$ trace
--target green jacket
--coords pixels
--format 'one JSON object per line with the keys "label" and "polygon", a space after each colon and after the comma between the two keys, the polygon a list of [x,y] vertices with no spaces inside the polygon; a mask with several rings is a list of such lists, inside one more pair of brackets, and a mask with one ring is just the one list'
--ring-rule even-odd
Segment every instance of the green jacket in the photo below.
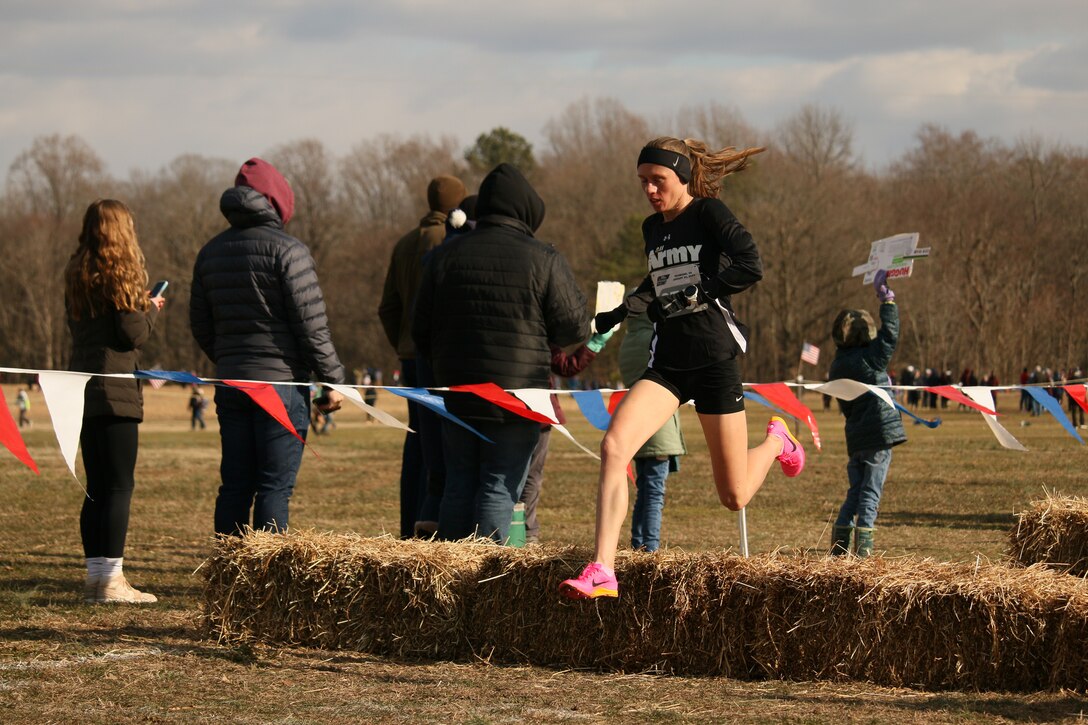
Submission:
{"label": "green jacket", "polygon": [[[653,324],[645,314],[627,318],[627,328],[619,350],[619,365],[624,384],[629,387],[635,383],[646,369],[649,358],[649,346],[653,331]],[[663,457],[686,454],[686,446],[677,411],[643,446],[636,454],[635,458]]]}

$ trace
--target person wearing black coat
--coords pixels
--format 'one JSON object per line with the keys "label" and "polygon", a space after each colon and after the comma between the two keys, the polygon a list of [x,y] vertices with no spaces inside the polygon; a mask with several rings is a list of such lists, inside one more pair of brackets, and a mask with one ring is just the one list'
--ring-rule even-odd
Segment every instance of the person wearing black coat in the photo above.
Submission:
{"label": "person wearing black coat", "polygon": [[[551,360],[550,346],[567,347],[584,342],[590,334],[588,305],[567,262],[553,246],[533,238],[544,217],[545,205],[527,180],[510,164],[501,164],[489,173],[478,190],[476,228],[437,247],[424,270],[415,308],[412,333],[419,354],[429,359],[437,386],[493,383],[504,389],[545,387],[548,383]],[[446,399],[447,409],[489,438],[489,442],[445,419],[442,432],[447,477],[439,514],[438,538],[453,540],[475,535],[506,541],[515,503],[519,500],[541,425],[466,393],[450,393]]]}
{"label": "person wearing black coat", "polygon": [[138,368],[139,350],[152,334],[157,314],[165,302],[161,295],[151,298],[146,287],[148,277],[130,211],[121,201],[106,199],[93,202],[85,213],[79,245],[65,268],[65,304],[72,341],[70,370],[97,374],[86,382],[80,444],[87,480],[87,489],[80,515],[80,531],[87,567],[84,591],[85,603],[153,603],[157,597],[131,587],[122,571],[138,447],[138,427],[143,418],[143,399],[140,381],[134,377],[105,377],[101,374],[131,373]]}
{"label": "person wearing black coat", "polygon": [[[254,157],[241,166],[233,187],[223,193],[219,207],[231,226],[204,245],[195,261],[190,300],[190,321],[194,338],[215,366],[219,379],[306,383],[314,376],[319,383],[344,384],[346,374],[331,340],[324,299],[311,255],[304,244],[283,230],[293,213],[295,197],[285,178],[269,163]],[[310,418],[309,384],[274,386],[296,431],[297,438],[237,388],[222,386],[216,388],[215,399],[222,443],[221,483],[215,505],[214,524],[216,534],[237,534],[250,523],[251,507],[253,528],[284,530],[288,524],[288,506],[301,460]],[[343,395],[330,389],[325,409],[339,409]]]}
{"label": "person wearing black coat", "polygon": [[[851,534],[855,535],[853,552],[860,557],[871,556],[874,544],[873,534],[880,501],[892,458],[892,447],[907,441],[899,411],[870,392],[851,401],[839,400],[845,419],[845,432],[849,461],[847,465],[849,488],[833,528],[831,555],[843,555],[850,551]],[[877,330],[868,311],[842,310],[836,319],[831,333],[838,349],[828,372],[832,380],[845,378],[872,385],[889,386],[890,382],[887,370],[897,345],[899,333],[899,321],[894,292],[887,287],[885,271],[881,270],[872,283],[880,301],[881,328]]]}

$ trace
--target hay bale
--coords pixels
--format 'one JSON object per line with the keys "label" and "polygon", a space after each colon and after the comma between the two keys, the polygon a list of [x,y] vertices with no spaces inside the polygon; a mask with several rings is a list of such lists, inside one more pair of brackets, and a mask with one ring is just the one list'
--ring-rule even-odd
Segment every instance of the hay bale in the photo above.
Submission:
{"label": "hay bale", "polygon": [[262,641],[277,644],[363,651],[400,658],[458,658],[468,653],[464,627],[466,600],[464,588],[472,582],[487,550],[495,547],[478,544],[446,544],[294,531],[287,535],[258,532],[218,539],[214,556],[206,563],[205,619],[212,635],[224,642]]}
{"label": "hay bale", "polygon": [[494,662],[630,672],[650,671],[691,675],[722,675],[741,679],[860,680],[883,685],[936,689],[1029,691],[1062,688],[1084,691],[1088,685],[1088,582],[1040,567],[954,564],[914,559],[856,559],[774,555],[746,559],[721,553],[623,553],[617,561],[621,598],[574,602],[558,597],[558,583],[578,571],[590,552],[572,547],[505,548],[487,544],[410,542],[292,532],[285,536],[264,534],[223,542],[209,566],[206,615],[213,631],[225,640],[255,638],[274,643],[350,649],[402,657],[463,658],[472,655]]}
{"label": "hay bale", "polygon": [[1026,565],[1041,563],[1072,575],[1083,577],[1088,573],[1088,499],[1058,495],[1047,492],[1046,499],[1032,501],[1029,509],[1017,515],[1017,524],[1010,533],[1010,554],[1016,560]]}

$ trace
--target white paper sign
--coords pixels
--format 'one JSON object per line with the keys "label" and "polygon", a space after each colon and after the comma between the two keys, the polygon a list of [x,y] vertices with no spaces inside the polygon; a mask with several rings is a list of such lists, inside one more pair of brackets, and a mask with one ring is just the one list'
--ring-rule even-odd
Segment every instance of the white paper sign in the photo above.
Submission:
{"label": "white paper sign", "polygon": [[862,284],[871,284],[877,272],[882,269],[886,270],[888,279],[911,277],[914,259],[929,257],[930,248],[917,248],[919,233],[904,233],[872,242],[871,249],[867,263],[853,268],[852,276],[864,275]]}
{"label": "white paper sign", "polygon": [[625,290],[623,283],[613,281],[598,281],[597,286],[595,313],[610,311],[614,309],[624,302]]}

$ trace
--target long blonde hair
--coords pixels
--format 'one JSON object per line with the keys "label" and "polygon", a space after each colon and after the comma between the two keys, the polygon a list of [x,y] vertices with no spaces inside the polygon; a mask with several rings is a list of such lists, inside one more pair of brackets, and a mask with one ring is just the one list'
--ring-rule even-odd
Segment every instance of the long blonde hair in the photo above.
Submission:
{"label": "long blonde hair", "polygon": [[731,174],[747,168],[749,157],[765,151],[765,147],[754,147],[739,151],[734,147],[727,147],[717,151],[710,151],[705,143],[694,139],[679,139],[671,137],[660,137],[647,142],[646,147],[667,150],[683,155],[691,162],[691,179],[688,185],[689,192],[695,197],[713,198],[718,196],[723,178]]}
{"label": "long blonde hair", "polygon": [[146,288],[148,279],[144,256],[138,244],[132,213],[124,203],[111,199],[101,199],[92,203],[86,211],[77,249],[70,258],[65,270],[65,286],[69,316],[78,321],[85,314],[93,318],[112,308],[121,311],[147,311],[150,302]]}

